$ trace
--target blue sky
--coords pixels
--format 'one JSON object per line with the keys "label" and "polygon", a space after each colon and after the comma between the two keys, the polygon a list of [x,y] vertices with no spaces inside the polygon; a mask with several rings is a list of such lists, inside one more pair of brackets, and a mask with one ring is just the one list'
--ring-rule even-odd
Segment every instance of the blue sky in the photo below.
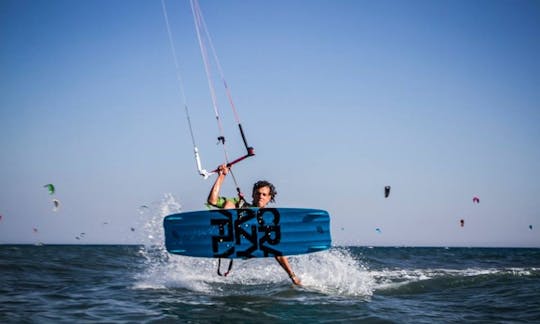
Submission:
{"label": "blue sky", "polygon": [[[320,208],[331,212],[333,241],[337,244],[376,245],[495,246],[540,246],[540,47],[540,3],[531,1],[201,1],[201,7],[250,144],[258,154],[233,168],[245,193],[257,179],[266,179],[277,185],[277,206]],[[85,243],[136,243],[143,223],[138,206],[156,204],[169,192],[187,210],[201,209],[214,179],[202,180],[196,172],[190,139],[160,1],[1,1],[0,6],[0,212],[0,243],[81,243],[74,238],[81,232],[87,233]],[[205,168],[211,169],[223,161],[206,78],[188,1],[168,1],[167,6],[193,126]],[[231,156],[242,155],[242,147],[222,88],[217,90]],[[55,213],[43,184],[54,183],[63,207]],[[236,194],[229,178],[223,193]],[[384,199],[384,185],[392,185],[391,197]],[[475,194],[482,200],[477,206],[471,202]]]}

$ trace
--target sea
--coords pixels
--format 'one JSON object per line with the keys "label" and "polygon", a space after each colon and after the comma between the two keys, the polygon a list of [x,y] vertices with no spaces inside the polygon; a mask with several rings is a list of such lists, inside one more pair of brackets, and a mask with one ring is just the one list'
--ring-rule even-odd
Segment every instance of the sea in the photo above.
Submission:
{"label": "sea", "polygon": [[168,254],[162,245],[0,245],[0,323],[285,323],[454,323],[473,322],[496,323],[540,323],[540,249],[516,248],[373,247],[336,246],[326,251],[290,257],[291,264],[303,283],[302,287],[293,286],[285,273],[272,258],[236,260],[228,277],[217,276],[217,260],[187,257]]}
{"label": "sea", "polygon": [[[191,257],[169,254],[164,246],[163,217],[182,210],[174,195],[166,194],[162,200],[140,207],[139,245],[55,245],[44,242],[22,245],[0,245],[0,323],[292,323],[540,323],[540,248],[395,247],[335,246],[325,251],[289,257],[290,263],[302,282],[302,286],[294,286],[285,272],[273,258],[235,260],[230,274],[225,277],[217,275],[217,259]],[[90,243],[81,235],[80,243]],[[224,273],[228,262],[221,264]]]}

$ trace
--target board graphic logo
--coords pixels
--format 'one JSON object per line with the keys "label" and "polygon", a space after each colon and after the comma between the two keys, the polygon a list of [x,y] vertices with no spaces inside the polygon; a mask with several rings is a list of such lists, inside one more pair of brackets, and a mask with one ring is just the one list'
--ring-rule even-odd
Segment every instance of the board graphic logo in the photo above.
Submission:
{"label": "board graphic logo", "polygon": [[[210,219],[211,226],[217,226],[219,231],[218,235],[212,236],[212,250],[215,257],[224,258],[232,256],[236,254],[236,257],[245,258],[255,257],[252,253],[259,250],[263,253],[264,257],[273,256],[280,256],[284,254],[274,247],[280,243],[281,238],[280,215],[279,211],[274,208],[266,208],[264,209],[231,209],[227,210],[223,209],[211,211],[221,215]],[[257,224],[248,222],[256,217]]]}

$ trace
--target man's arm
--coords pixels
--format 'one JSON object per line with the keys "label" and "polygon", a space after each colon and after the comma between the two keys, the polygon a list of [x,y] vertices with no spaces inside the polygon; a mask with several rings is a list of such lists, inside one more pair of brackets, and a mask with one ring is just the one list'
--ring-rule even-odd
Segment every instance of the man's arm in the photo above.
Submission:
{"label": "man's arm", "polygon": [[219,204],[220,196],[219,197],[221,187],[224,180],[229,170],[226,164],[224,164],[218,167],[218,176],[209,194],[207,199],[207,203],[213,206],[220,208],[228,209],[235,208],[235,206],[233,202],[227,199],[223,205]]}
{"label": "man's arm", "polygon": [[227,168],[222,168],[222,166],[221,165],[218,169],[218,176],[208,196],[207,201],[208,204],[218,207],[217,205],[219,198],[219,193],[227,172]]}

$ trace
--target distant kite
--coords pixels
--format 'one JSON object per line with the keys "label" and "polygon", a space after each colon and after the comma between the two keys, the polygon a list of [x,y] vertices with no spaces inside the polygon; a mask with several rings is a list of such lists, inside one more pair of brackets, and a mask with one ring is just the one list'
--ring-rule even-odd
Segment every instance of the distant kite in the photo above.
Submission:
{"label": "distant kite", "polygon": [[60,206],[60,201],[57,199],[53,199],[52,201],[54,206],[53,209],[54,212],[58,211],[58,210]]}
{"label": "distant kite", "polygon": [[55,192],[55,188],[53,184],[47,184],[42,187],[48,188],[46,189],[48,190],[50,195],[53,195]]}
{"label": "distant kite", "polygon": [[380,228],[376,228],[376,232],[380,234],[382,233],[381,229]]}
{"label": "distant kite", "polygon": [[131,231],[134,232],[135,230],[135,228],[131,227]]}
{"label": "distant kite", "polygon": [[472,200],[474,204],[475,202],[477,205],[480,201],[479,197],[475,196],[474,196]]}
{"label": "distant kite", "polygon": [[38,233],[38,229],[34,227],[33,230],[34,233]]}
{"label": "distant kite", "polygon": [[392,186],[385,186],[384,192],[385,194],[385,198],[388,198],[390,193],[391,187]]}
{"label": "distant kite", "polygon": [[464,222],[465,224],[464,219],[461,219],[460,222],[460,226],[463,227],[464,227]]}
{"label": "distant kite", "polygon": [[139,206],[138,210],[139,214],[143,215],[144,214],[148,211],[146,210],[149,210],[149,207],[146,205],[142,205],[140,206]]}
{"label": "distant kite", "polygon": [[533,226],[531,225],[529,225],[529,229],[532,230],[533,228]]}

